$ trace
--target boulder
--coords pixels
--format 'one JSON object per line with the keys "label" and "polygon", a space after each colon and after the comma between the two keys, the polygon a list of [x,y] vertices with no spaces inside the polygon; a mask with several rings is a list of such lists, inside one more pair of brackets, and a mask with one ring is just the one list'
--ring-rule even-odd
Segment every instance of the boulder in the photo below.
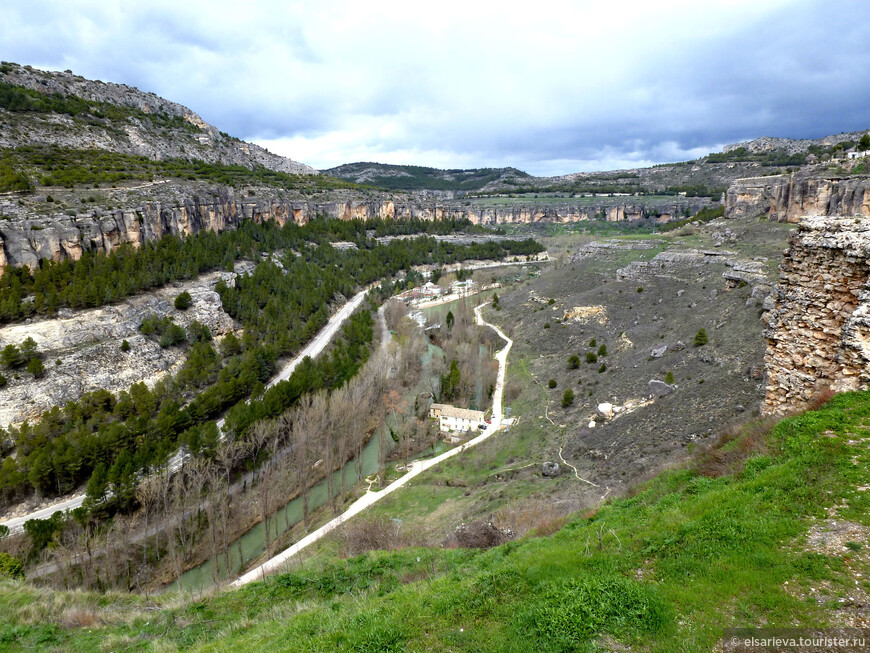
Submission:
{"label": "boulder", "polygon": [[612,404],[608,402],[603,402],[597,406],[597,410],[598,414],[608,419],[613,417],[614,413],[614,408]]}
{"label": "boulder", "polygon": [[662,345],[652,349],[651,353],[651,357],[655,359],[661,358],[667,351],[668,348],[667,345]]}
{"label": "boulder", "polygon": [[648,386],[651,394],[657,397],[661,397],[670,394],[676,390],[676,387],[659,380],[653,379],[648,382]]}
{"label": "boulder", "polygon": [[558,463],[548,461],[543,463],[542,468],[542,476],[549,478],[555,478],[561,475],[561,469]]}

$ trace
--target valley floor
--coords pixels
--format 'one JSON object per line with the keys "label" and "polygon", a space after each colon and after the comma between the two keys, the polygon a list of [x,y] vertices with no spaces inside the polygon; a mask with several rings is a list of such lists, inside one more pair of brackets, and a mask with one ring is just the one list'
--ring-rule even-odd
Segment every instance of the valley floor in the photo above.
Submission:
{"label": "valley floor", "polygon": [[820,410],[782,421],[774,427],[757,423],[725,439],[687,468],[662,474],[629,498],[613,500],[584,516],[575,516],[552,537],[527,537],[487,551],[420,549],[369,553],[346,561],[325,553],[295,570],[240,589],[191,600],[174,595],[156,597],[39,590],[15,581],[3,581],[0,596],[0,641],[6,649],[118,650],[396,650],[553,651],[557,650],[708,651],[715,648],[726,627],[866,627],[870,624],[870,556],[866,538],[870,532],[870,392],[840,395]]}

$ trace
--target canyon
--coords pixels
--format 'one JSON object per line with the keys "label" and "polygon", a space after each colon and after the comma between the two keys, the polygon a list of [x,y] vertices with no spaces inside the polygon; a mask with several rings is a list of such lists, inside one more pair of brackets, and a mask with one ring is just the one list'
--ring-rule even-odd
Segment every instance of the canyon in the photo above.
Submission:
{"label": "canyon", "polygon": [[[466,219],[477,225],[489,225],[579,222],[603,217],[611,222],[653,219],[661,223],[696,213],[711,202],[706,198],[676,198],[651,205],[641,197],[590,199],[585,202],[566,201],[555,205],[528,203],[489,207],[466,202],[440,200],[428,194],[399,194],[338,192],[334,198],[323,200],[293,198],[275,189],[259,188],[241,192],[231,187],[217,187],[201,184],[178,184],[168,181],[160,186],[113,190],[113,202],[130,208],[91,208],[86,211],[76,208],[39,215],[33,205],[46,212],[45,196],[27,199],[31,206],[21,207],[14,196],[0,199],[0,214],[6,218],[0,222],[0,267],[38,266],[41,260],[78,260],[84,251],[110,252],[122,244],[138,247],[167,235],[185,236],[205,230],[218,232],[236,228],[244,219],[259,222],[271,220],[281,225],[291,221],[301,225],[317,217],[341,219],[416,219],[431,220]],[[62,202],[71,207],[81,203],[75,192],[52,189],[54,203]]]}

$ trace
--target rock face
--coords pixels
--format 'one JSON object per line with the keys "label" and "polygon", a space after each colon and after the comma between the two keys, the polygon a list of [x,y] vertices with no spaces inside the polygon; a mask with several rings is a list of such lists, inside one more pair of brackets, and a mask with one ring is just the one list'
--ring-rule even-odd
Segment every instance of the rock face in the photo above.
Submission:
{"label": "rock face", "polygon": [[[135,296],[115,305],[77,312],[67,311],[57,318],[12,325],[0,329],[0,348],[10,344],[19,344],[28,337],[32,337],[44,359],[46,374],[38,380],[22,371],[19,380],[7,373],[8,384],[0,393],[0,426],[4,427],[34,418],[52,406],[61,406],[87,392],[102,388],[115,393],[128,389],[131,384],[143,381],[151,385],[169,373],[175,373],[184,362],[184,351],[175,347],[161,349],[157,343],[138,334],[143,317],[152,313],[172,316],[176,323],[184,327],[197,320],[209,327],[213,335],[222,335],[235,328],[232,318],[224,312],[218,295],[213,289],[218,279],[232,280],[234,273],[215,272],[191,281]],[[184,312],[173,307],[174,297],[184,289],[192,294],[192,306]],[[131,346],[129,352],[122,352],[119,345],[126,338]]]}
{"label": "rock face", "polygon": [[[18,147],[24,145],[45,145],[74,148],[95,148],[156,159],[183,158],[198,159],[212,163],[236,164],[248,167],[260,165],[273,170],[296,174],[318,174],[314,168],[272,153],[257,145],[233,138],[221,132],[188,108],[155,95],[126,85],[85,79],[70,72],[51,72],[10,64],[11,70],[0,74],[0,81],[21,86],[46,94],[59,94],[131,109],[138,113],[119,123],[106,119],[93,119],[84,124],[81,119],[64,114],[11,113],[0,110],[0,115],[6,124],[0,132],[0,147]],[[141,117],[158,116],[165,120],[157,128]],[[167,123],[167,119],[181,119]]]}
{"label": "rock face", "polygon": [[[11,216],[0,222],[0,268],[7,265],[36,267],[40,260],[78,260],[84,251],[111,251],[123,243],[137,247],[168,235],[184,236],[207,230],[218,232],[236,228],[244,220],[305,224],[318,216],[343,220],[380,218],[433,220],[466,219],[475,224],[494,224],[548,222],[574,222],[595,218],[596,206],[515,206],[490,208],[456,202],[438,203],[413,195],[390,195],[362,198],[343,197],[329,201],[290,198],[276,189],[257,189],[256,195],[238,193],[231,187],[211,188],[199,185],[193,193],[181,186],[151,184],[141,190],[130,191],[114,202],[136,201],[131,208],[107,210],[94,208],[82,213],[38,215],[31,209],[21,209],[12,198],[0,203],[0,215]],[[608,219],[618,220],[648,217],[642,207],[613,206],[609,208]],[[673,212],[684,210],[675,204]],[[661,214],[655,219],[662,220],[666,214]]]}
{"label": "rock face", "polygon": [[765,364],[767,376],[766,411],[774,413],[803,404],[824,388],[841,391],[867,387],[870,382],[870,223],[859,218],[812,217],[802,221],[784,256],[774,306],[768,315],[769,328],[764,332],[768,343]]}
{"label": "rock face", "polygon": [[765,215],[772,220],[795,223],[808,216],[870,216],[870,177],[823,177],[807,173],[740,179],[731,184],[726,194],[725,211],[726,218],[753,217]]}

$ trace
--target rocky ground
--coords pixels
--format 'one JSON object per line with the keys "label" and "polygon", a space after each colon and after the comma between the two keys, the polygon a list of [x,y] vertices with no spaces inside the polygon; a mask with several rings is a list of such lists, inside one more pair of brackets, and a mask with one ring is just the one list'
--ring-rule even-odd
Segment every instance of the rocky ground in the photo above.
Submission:
{"label": "rocky ground", "polygon": [[[486,319],[500,325],[515,342],[509,361],[507,400],[519,422],[495,441],[426,479],[378,512],[409,522],[405,527],[438,538],[458,523],[487,518],[510,524],[515,514],[531,524],[597,504],[604,498],[621,494],[665,468],[680,463],[715,439],[724,428],[757,415],[764,397],[765,299],[771,294],[790,226],[764,221],[745,219],[713,222],[680,232],[634,239],[617,238],[577,244],[538,277],[499,291],[501,310],[485,309]],[[708,335],[707,345],[694,346],[694,338],[702,327]],[[570,388],[575,395],[571,406],[562,407],[563,393]],[[575,368],[568,361],[573,354],[580,359]],[[587,362],[587,354],[595,354],[595,362]]]}
{"label": "rocky ground", "polygon": [[[214,287],[219,279],[232,280],[236,273],[213,272],[190,281],[177,283],[130,298],[117,304],[96,309],[79,311],[63,310],[54,319],[36,319],[0,328],[0,348],[10,343],[18,345],[27,337],[33,337],[46,367],[44,377],[36,379],[23,370],[16,373],[5,372],[8,382],[0,391],[0,426],[4,427],[34,418],[53,406],[61,406],[86,392],[102,388],[114,392],[127,389],[134,383],[143,381],[151,385],[168,374],[175,373],[185,360],[185,352],[179,346],[163,349],[153,340],[138,333],[142,320],[147,314],[168,315],[185,328],[195,319],[208,326],[214,335],[222,335],[237,327],[223,308]],[[192,306],[185,311],[174,309],[173,301],[184,289],[192,295]],[[125,338],[130,344],[129,352],[121,351],[120,345]],[[236,271],[244,270],[250,264],[242,263]]]}

